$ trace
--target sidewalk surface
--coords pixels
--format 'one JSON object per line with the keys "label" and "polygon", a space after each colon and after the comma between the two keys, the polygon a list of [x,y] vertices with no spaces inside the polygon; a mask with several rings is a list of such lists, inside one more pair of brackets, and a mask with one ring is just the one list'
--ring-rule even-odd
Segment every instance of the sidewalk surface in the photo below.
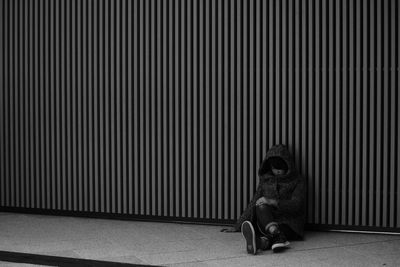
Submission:
{"label": "sidewalk surface", "polygon": [[[176,266],[400,266],[400,235],[384,235],[329,232],[307,232],[305,241],[291,242],[291,248],[281,254],[274,254],[270,251],[261,252],[255,256],[246,254],[243,236],[239,233],[220,233],[222,227],[216,226],[114,220],[51,216],[5,213],[0,213],[0,250],[57,256],[153,265]],[[21,264],[0,262],[0,266],[25,266]]]}

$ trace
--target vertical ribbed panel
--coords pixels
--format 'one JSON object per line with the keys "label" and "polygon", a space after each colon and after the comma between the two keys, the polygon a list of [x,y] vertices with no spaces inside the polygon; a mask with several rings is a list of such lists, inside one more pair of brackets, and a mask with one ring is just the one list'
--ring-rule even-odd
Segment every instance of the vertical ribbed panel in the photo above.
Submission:
{"label": "vertical ribbed panel", "polygon": [[295,155],[297,165],[308,181],[308,222],[312,224],[388,228],[400,227],[400,199],[399,86],[399,0],[341,0],[329,1],[307,0],[79,0],[0,0],[0,26],[1,185],[0,207],[127,214],[136,217],[223,221],[237,218],[250,200],[257,184],[257,169],[267,148],[277,143],[286,143]]}

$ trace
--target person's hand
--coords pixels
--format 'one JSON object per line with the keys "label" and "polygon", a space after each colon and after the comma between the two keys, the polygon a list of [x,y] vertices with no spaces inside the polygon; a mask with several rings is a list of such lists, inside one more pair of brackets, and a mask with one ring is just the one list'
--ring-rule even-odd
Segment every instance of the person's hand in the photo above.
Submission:
{"label": "person's hand", "polygon": [[233,232],[237,232],[237,231],[234,227],[231,227],[227,228],[221,229],[221,232],[229,232],[229,233]]}
{"label": "person's hand", "polygon": [[263,197],[262,197],[258,199],[257,198],[256,205],[257,206],[264,204],[269,204],[267,202],[267,198]]}
{"label": "person's hand", "polygon": [[275,206],[275,207],[277,206],[277,202],[276,199],[271,199],[264,197],[260,197],[262,198],[259,198],[256,202],[257,207],[259,205],[266,204],[271,206]]}

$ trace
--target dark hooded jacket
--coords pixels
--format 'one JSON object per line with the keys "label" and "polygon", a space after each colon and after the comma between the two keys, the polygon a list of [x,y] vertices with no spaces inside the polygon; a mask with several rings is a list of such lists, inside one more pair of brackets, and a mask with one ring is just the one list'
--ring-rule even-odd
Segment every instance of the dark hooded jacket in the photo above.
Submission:
{"label": "dark hooded jacket", "polygon": [[[291,229],[301,237],[303,237],[304,232],[305,214],[305,184],[304,179],[300,176],[296,170],[293,159],[285,145],[275,145],[267,153],[260,167],[258,174],[260,178],[259,184],[255,193],[254,194],[252,199],[248,206],[237,221],[234,226],[237,231],[239,231],[242,223],[246,220],[252,221],[254,224],[256,221],[255,210],[256,202],[259,198],[264,197],[277,200],[278,205],[275,210],[275,223],[288,225]],[[276,176],[271,173],[271,161],[274,158],[282,158],[287,165],[288,170],[285,174]]]}

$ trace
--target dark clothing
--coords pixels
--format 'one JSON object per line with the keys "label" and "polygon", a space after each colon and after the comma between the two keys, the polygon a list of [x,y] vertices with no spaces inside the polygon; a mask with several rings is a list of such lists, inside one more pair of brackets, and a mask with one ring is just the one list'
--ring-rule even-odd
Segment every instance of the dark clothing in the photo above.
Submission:
{"label": "dark clothing", "polygon": [[261,232],[264,232],[267,225],[274,221],[274,207],[264,204],[265,205],[260,205],[256,206],[256,218],[257,225],[260,229]]}
{"label": "dark clothing", "polygon": [[[269,199],[275,199],[278,203],[273,212],[273,221],[281,225],[286,225],[301,238],[304,234],[305,212],[305,204],[304,202],[306,189],[304,179],[298,173],[295,167],[294,162],[286,146],[282,145],[275,145],[267,153],[263,161],[259,170],[259,174],[260,180],[256,191],[253,196],[253,198],[246,209],[237,221],[234,226],[237,231],[240,231],[241,224],[246,220],[251,221],[255,226],[257,222],[256,209],[256,201],[263,196]],[[271,164],[276,158],[280,158],[284,160],[287,165],[287,172],[282,175],[273,175],[271,171]]]}
{"label": "dark clothing", "polygon": [[[256,212],[257,232],[261,235],[268,236],[268,234],[265,229],[268,224],[275,221],[274,218],[274,212],[275,208],[271,206],[264,204],[265,205],[260,205],[256,206]],[[285,224],[278,224],[279,230],[282,231],[289,240],[297,240],[302,238],[287,225]]]}

